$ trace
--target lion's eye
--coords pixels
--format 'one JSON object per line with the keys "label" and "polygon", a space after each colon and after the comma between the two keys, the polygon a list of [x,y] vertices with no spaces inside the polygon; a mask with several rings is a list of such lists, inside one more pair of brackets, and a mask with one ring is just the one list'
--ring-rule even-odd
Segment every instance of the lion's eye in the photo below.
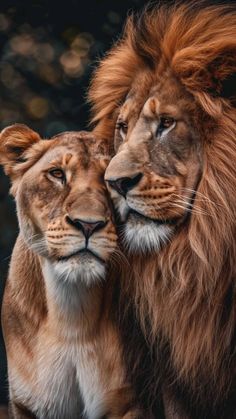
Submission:
{"label": "lion's eye", "polygon": [[63,182],[65,182],[66,178],[64,171],[62,169],[54,168],[56,169],[51,169],[49,172],[50,175],[55,178],[62,181]]}
{"label": "lion's eye", "polygon": [[124,140],[127,134],[128,128],[128,124],[126,122],[122,121],[118,121],[116,127],[116,128],[119,132],[123,140]]}
{"label": "lion's eye", "polygon": [[162,132],[174,126],[175,124],[175,120],[173,118],[169,117],[161,117],[160,120],[157,131],[157,135],[159,136],[163,133]]}

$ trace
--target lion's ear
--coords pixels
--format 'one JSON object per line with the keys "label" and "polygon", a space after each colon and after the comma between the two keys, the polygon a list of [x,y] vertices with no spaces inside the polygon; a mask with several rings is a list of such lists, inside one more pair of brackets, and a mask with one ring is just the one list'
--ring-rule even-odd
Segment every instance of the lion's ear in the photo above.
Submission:
{"label": "lion's ear", "polygon": [[[182,83],[188,88],[193,91],[209,93],[212,97],[217,97],[235,101],[236,95],[236,63],[235,59],[236,53],[236,47],[233,53],[227,50],[222,51],[220,57],[214,57],[214,60],[207,62],[207,52],[202,53],[204,59],[199,63],[195,57],[188,61],[186,59],[184,66],[176,61],[175,66],[178,70]],[[189,65],[185,64],[189,62]]]}
{"label": "lion's ear", "polygon": [[[215,59],[206,66],[206,69],[208,73],[208,77],[204,77],[202,81],[203,87],[208,88],[209,93],[216,96],[231,100],[234,100],[236,96],[236,64],[235,60],[236,52],[236,46],[233,51],[227,48]],[[207,85],[207,80],[209,80],[209,86]]]}
{"label": "lion's ear", "polygon": [[[173,30],[167,35],[168,40],[172,42],[172,49],[169,53],[171,61],[172,68],[181,80],[182,83],[191,91],[198,94],[207,93],[214,97],[222,98],[231,100],[235,98],[236,94],[236,34],[236,10],[235,5],[219,5],[202,8],[202,2],[199,2],[200,8],[197,13],[194,12],[195,8],[191,9],[187,6],[179,9],[181,13],[179,17],[179,28],[186,26],[186,30],[181,29],[180,36],[176,35]],[[174,48],[175,51],[171,58],[171,52]]]}
{"label": "lion's ear", "polygon": [[31,146],[40,141],[40,136],[35,132],[25,125],[21,124],[15,124],[4,129],[0,134],[0,163],[4,168],[5,173],[10,176],[13,180],[15,175],[17,171],[17,166],[21,163],[25,162],[24,154]]}

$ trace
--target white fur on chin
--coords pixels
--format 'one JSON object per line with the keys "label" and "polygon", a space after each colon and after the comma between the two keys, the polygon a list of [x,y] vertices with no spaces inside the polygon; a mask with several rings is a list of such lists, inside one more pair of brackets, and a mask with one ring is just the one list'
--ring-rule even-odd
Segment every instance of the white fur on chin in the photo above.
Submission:
{"label": "white fur on chin", "polygon": [[55,276],[56,276],[58,280],[62,280],[64,282],[71,282],[69,283],[81,282],[88,286],[92,285],[99,280],[104,279],[105,275],[105,266],[100,262],[94,258],[89,259],[91,260],[82,260],[78,262],[67,260],[69,261],[60,261],[53,264],[53,268],[55,272]]}
{"label": "white fur on chin", "polygon": [[150,221],[145,224],[139,224],[141,223],[133,224],[128,221],[124,228],[124,240],[126,245],[130,251],[135,252],[139,252],[145,253],[155,251],[155,252],[160,250],[160,247],[168,242],[171,236],[173,229],[170,225],[159,225],[154,222]]}

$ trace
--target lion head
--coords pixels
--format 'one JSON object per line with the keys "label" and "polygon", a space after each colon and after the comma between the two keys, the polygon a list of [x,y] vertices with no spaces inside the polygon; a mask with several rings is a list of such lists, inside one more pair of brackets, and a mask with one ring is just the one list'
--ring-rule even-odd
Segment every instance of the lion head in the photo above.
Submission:
{"label": "lion head", "polygon": [[123,284],[129,285],[144,331],[148,320],[149,326],[147,336],[154,341],[159,333],[167,341],[170,348],[170,363],[175,371],[175,380],[182,379],[196,392],[190,395],[195,400],[210,400],[211,407],[232,388],[232,366],[235,361],[234,351],[235,307],[236,213],[236,113],[235,109],[236,35],[236,7],[226,5],[210,6],[203,2],[164,6],[145,11],[141,16],[128,18],[124,36],[101,63],[96,72],[91,86],[90,97],[93,106],[95,129],[99,136],[115,141],[116,155],[111,161],[106,171],[105,177],[123,229],[121,236],[122,242],[128,247],[133,271],[133,281],[127,276]]}
{"label": "lion head", "polygon": [[97,141],[91,134],[84,132],[67,132],[47,140],[41,139],[39,135],[26,126],[16,124],[2,131],[0,139],[1,162],[12,181],[12,192],[15,196],[21,235],[29,248],[38,254],[49,260],[58,277],[63,276],[69,281],[76,281],[79,277],[88,284],[104,276],[106,263],[116,247],[116,233],[111,217],[111,210],[103,178],[105,169],[109,160],[108,148],[105,142]]}
{"label": "lion head", "polygon": [[109,165],[106,172],[106,179],[113,199],[121,220],[124,224],[124,238],[131,250],[158,251],[162,242],[168,241],[180,225],[184,223],[189,212],[198,210],[193,205],[194,196],[202,172],[203,160],[203,143],[201,139],[201,112],[188,94],[176,80],[168,74],[156,83],[153,89],[151,88],[145,103],[137,104],[137,87],[133,86],[120,110],[116,125],[115,140],[117,154]]}

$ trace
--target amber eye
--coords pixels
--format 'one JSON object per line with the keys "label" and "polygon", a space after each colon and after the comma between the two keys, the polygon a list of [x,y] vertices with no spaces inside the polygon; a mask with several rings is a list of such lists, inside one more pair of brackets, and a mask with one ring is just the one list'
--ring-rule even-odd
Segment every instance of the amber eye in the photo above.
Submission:
{"label": "amber eye", "polygon": [[122,121],[118,121],[116,125],[116,128],[119,132],[123,140],[125,139],[128,129],[128,124],[126,122]]}
{"label": "amber eye", "polygon": [[175,125],[175,120],[173,118],[169,117],[161,117],[160,120],[157,131],[157,135],[161,135],[163,131],[167,130],[166,129],[170,128]]}
{"label": "amber eye", "polygon": [[62,169],[54,168],[56,169],[51,169],[49,172],[50,175],[55,178],[62,181],[63,182],[65,182],[66,178],[64,171]]}

